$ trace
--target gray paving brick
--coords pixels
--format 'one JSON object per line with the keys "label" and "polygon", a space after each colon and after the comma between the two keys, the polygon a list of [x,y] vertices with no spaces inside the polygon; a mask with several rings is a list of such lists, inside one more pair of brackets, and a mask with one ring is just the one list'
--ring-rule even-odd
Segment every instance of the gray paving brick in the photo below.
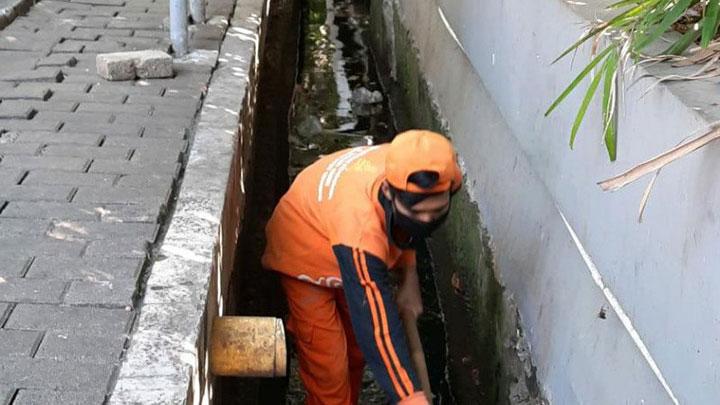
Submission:
{"label": "gray paving brick", "polygon": [[100,219],[100,212],[102,208],[99,204],[95,205],[82,205],[65,202],[60,203],[52,202],[42,202],[10,201],[0,214],[0,218],[25,218],[48,219],[77,220],[82,220],[87,221]]}
{"label": "gray paving brick", "polygon": [[16,104],[6,103],[0,103],[0,119],[6,119],[10,118],[15,119],[30,119],[35,112],[30,106],[25,106]]}
{"label": "gray paving brick", "polygon": [[[185,127],[181,128],[172,128],[150,127],[146,127],[143,132],[143,136],[151,139],[156,138],[162,138],[182,140],[187,138],[189,134],[189,130]],[[147,124],[152,125],[152,122],[148,122]]]}
{"label": "gray paving brick", "polygon": [[19,155],[27,155],[31,156],[37,154],[43,144],[37,143],[0,143],[0,156]]}
{"label": "gray paving brick", "polygon": [[88,17],[90,18],[85,18],[79,21],[75,22],[75,28],[105,28],[112,19],[112,17]]}
{"label": "gray paving brick", "polygon": [[122,239],[102,240],[92,241],[88,243],[84,253],[84,257],[91,257],[138,258],[145,258],[148,254],[149,250],[149,246],[147,242],[143,240],[135,238],[129,239]]}
{"label": "gray paving brick", "polygon": [[140,274],[144,261],[140,259],[96,258],[76,258],[43,256],[35,258],[25,276],[27,279],[34,278],[45,278],[67,280],[110,281],[121,279],[136,280]]}
{"label": "gray paving brick", "polygon": [[142,132],[142,127],[136,125],[124,124],[93,124],[89,122],[81,122],[76,121],[72,122],[67,122],[62,128],[61,132],[71,133],[75,132],[80,133],[98,133],[109,137],[114,136],[132,137],[137,136],[139,137]]}
{"label": "gray paving brick", "polygon": [[48,89],[52,92],[65,92],[84,93],[88,91],[90,87],[86,84],[70,83],[61,82],[63,83],[21,83],[15,88],[19,91],[24,92],[41,91]]}
{"label": "gray paving brick", "polygon": [[95,5],[104,6],[123,6],[126,4],[125,0],[71,0],[72,3],[81,4]]}
{"label": "gray paving brick", "polygon": [[171,189],[159,191],[160,190],[120,187],[90,187],[80,186],[72,202],[87,203],[124,204],[166,204],[169,198]]}
{"label": "gray paving brick", "polygon": [[42,121],[37,119],[29,120],[24,120],[0,119],[0,132],[19,131],[43,131],[56,132],[61,128],[62,124],[60,121]]}
{"label": "gray paving brick", "polygon": [[[68,38],[90,41],[94,41],[98,39],[103,35],[107,35],[109,31],[104,29],[77,28],[66,37]],[[111,31],[113,35],[118,36],[129,37],[133,35],[133,31],[129,29],[122,30],[120,29],[114,29]]]}
{"label": "gray paving brick", "polygon": [[101,173],[124,174],[148,174],[152,173],[176,175],[179,170],[179,164],[164,164],[133,162],[127,161],[107,160],[97,159],[92,164],[89,170],[90,173]]}
{"label": "gray paving brick", "polygon": [[[78,112],[98,112],[117,113],[134,114],[136,117],[149,116],[153,106],[136,104],[134,105],[129,105],[123,104],[123,105],[103,103],[80,103],[77,109]],[[122,91],[122,89],[115,89],[115,91]]]}
{"label": "gray paving brick", "polygon": [[154,38],[132,38],[125,41],[125,51],[146,50],[160,50],[164,52],[169,52],[171,47],[168,41],[163,38],[158,39]]}
{"label": "gray paving brick", "polygon": [[117,182],[117,186],[122,187],[149,188],[156,189],[171,189],[174,183],[174,179],[172,175],[149,174],[147,175],[125,175],[120,177]]}
{"label": "gray paving brick", "polygon": [[184,140],[163,139],[159,138],[153,139],[134,137],[114,137],[106,139],[104,145],[108,146],[124,146],[137,149],[154,148],[183,152],[187,150],[188,142]]}
{"label": "gray paving brick", "polygon": [[29,186],[17,185],[15,186],[9,186],[0,188],[0,201],[66,201],[70,198],[73,188],[68,186]]}
{"label": "gray paving brick", "polygon": [[0,72],[0,81],[25,82],[58,82],[62,81],[63,77],[61,70],[55,67],[41,67],[34,70],[20,71],[10,71]]}
{"label": "gray paving brick", "polygon": [[0,161],[0,167],[7,167],[20,168],[29,170],[36,169],[50,169],[57,170],[82,171],[86,169],[89,163],[88,159],[83,158],[44,156],[12,156],[8,155],[3,157]]}
{"label": "gray paving brick", "polygon": [[[82,93],[67,91],[58,91],[53,93],[50,99],[54,101],[73,101],[81,103],[84,102],[93,103],[97,102],[117,104],[122,104],[126,100],[128,96],[124,94],[104,94],[86,93]],[[97,76],[95,75],[93,80],[97,81]]]}
{"label": "gray paving brick", "polygon": [[101,39],[97,41],[92,41],[84,42],[83,53],[106,53],[124,51],[125,45],[123,42],[106,39]]}
{"label": "gray paving brick", "polygon": [[[31,359],[19,359],[9,362],[0,362],[0,381],[28,388],[40,388],[48,390],[79,390],[91,387],[107,387],[115,366],[84,363],[80,363],[72,361],[60,362],[51,360]],[[23,401],[24,404],[63,404],[67,402],[36,402]],[[18,404],[17,398],[13,404]],[[18,395],[23,395],[21,391]]]}
{"label": "gray paving brick", "polygon": [[179,115],[171,116],[166,116],[153,112],[153,116],[139,116],[136,114],[131,114],[120,112],[114,114],[115,118],[113,122],[127,124],[134,123],[143,127],[164,130],[170,132],[179,132],[191,127],[194,120],[194,114],[187,115],[183,116]]}
{"label": "gray paving brick", "polygon": [[[0,358],[12,356],[17,356],[30,357],[36,349],[41,337],[41,333],[36,331],[27,331],[4,329],[0,329]],[[13,361],[11,360],[5,359],[5,361]]]}
{"label": "gray paving brick", "polygon": [[[15,277],[22,277],[26,272],[29,266],[31,261],[30,257],[11,256],[9,257],[3,257],[0,266],[0,277],[4,278]],[[0,320],[2,317],[3,309],[0,305]],[[2,324],[1,319],[0,324]]]}
{"label": "gray paving brick", "polygon": [[99,305],[105,307],[125,308],[133,306],[133,299],[136,289],[136,280],[128,279],[121,279],[112,281],[73,281],[71,284],[64,301],[68,305]]}
{"label": "gray paving brick", "polygon": [[72,55],[54,54],[49,55],[40,59],[36,62],[36,67],[48,67],[53,66],[57,67],[68,66],[75,66],[77,63],[77,59]]}
{"label": "gray paving brick", "polygon": [[52,170],[31,170],[23,180],[22,185],[40,185],[44,184],[53,185],[73,185],[77,186],[82,185],[86,186],[90,185],[97,186],[112,186],[117,178],[117,175],[100,174],[77,172],[60,171]]}
{"label": "gray paving brick", "polygon": [[135,30],[134,35],[135,37],[148,38],[165,38],[170,34],[166,31],[162,30]]}
{"label": "gray paving brick", "polygon": [[[78,145],[48,145],[41,150],[41,155],[48,156],[56,156],[81,157],[91,159],[98,158],[116,160],[127,160],[130,156],[130,150],[124,147],[102,146],[102,147]],[[2,153],[2,149],[0,147],[0,153]]]}
{"label": "gray paving brick", "polygon": [[55,220],[48,234],[64,240],[100,240],[122,238],[135,238],[144,240],[149,242],[153,242],[157,235],[158,228],[156,224],[134,223],[112,223],[98,222]]}
{"label": "gray paving brick", "polygon": [[30,236],[39,237],[45,234],[50,228],[51,224],[49,220],[32,218],[28,219],[21,219],[0,217],[0,238],[20,236]]}
{"label": "gray paving brick", "polygon": [[[66,387],[60,387],[64,391],[46,390],[33,390],[23,389],[19,391],[12,405],[27,405],[50,404],[75,405],[100,405],[104,403],[105,397],[105,389],[99,388],[95,391],[65,391]],[[80,387],[86,389],[91,387]]]}
{"label": "gray paving brick", "polygon": [[6,278],[4,283],[0,283],[0,301],[8,302],[25,303],[60,303],[64,291],[66,286],[66,282],[61,280],[29,279],[19,278]]}
{"label": "gray paving brick", "polygon": [[13,387],[6,386],[2,385],[0,385],[0,405],[10,405],[12,399],[15,395],[16,389]]}
{"label": "gray paving brick", "polygon": [[82,241],[67,241],[52,239],[47,237],[39,238],[20,238],[4,239],[0,237],[0,257],[4,257],[12,255],[21,255],[34,256],[45,255],[56,256],[79,257],[86,247],[86,242]]}
{"label": "gray paving brick", "polygon": [[164,212],[164,206],[152,203],[146,204],[106,204],[101,211],[101,220],[104,222],[119,222],[130,223],[134,222],[153,223],[157,223],[160,217]]}
{"label": "gray paving brick", "polygon": [[13,311],[4,327],[9,329],[40,330],[75,333],[82,331],[87,334],[104,335],[124,333],[128,331],[129,325],[133,312],[122,309],[111,309],[92,307],[61,306],[40,304],[18,304]]}
{"label": "gray paving brick", "polygon": [[[126,103],[129,104],[148,104],[158,106],[163,106],[163,108],[169,108],[177,106],[179,108],[193,108],[197,109],[199,106],[200,98],[192,99],[178,98],[172,99],[168,97],[162,97],[158,96],[154,97],[133,95],[132,94],[128,96]],[[161,79],[155,79],[152,81],[159,80],[163,80]]]}
{"label": "gray paving brick", "polygon": [[53,46],[52,51],[54,54],[65,53],[81,53],[84,48],[86,43],[82,41],[75,40],[69,39],[71,40],[66,40]]}
{"label": "gray paving brick", "polygon": [[76,361],[84,363],[97,363],[101,364],[114,363],[118,363],[124,346],[127,339],[126,335],[110,336],[99,336],[75,334],[55,333],[46,334],[34,357],[38,359],[46,359],[62,361]]}
{"label": "gray paving brick", "polygon": [[21,99],[44,100],[50,97],[51,93],[49,87],[42,89],[37,89],[27,90],[17,87],[12,89],[4,91],[0,93],[0,99],[5,100]]}
{"label": "gray paving brick", "polygon": [[[41,142],[45,144],[69,144],[90,145],[95,146],[99,145],[104,138],[104,136],[96,133],[63,133],[36,131],[19,132],[15,141],[17,143],[26,143]],[[0,135],[0,141],[4,138]]]}
{"label": "gray paving brick", "polygon": [[120,19],[115,19],[108,24],[108,28],[132,29],[149,30],[158,29],[162,29],[163,24],[161,19],[158,23],[158,21],[132,21]]}
{"label": "gray paving brick", "polygon": [[[190,104],[184,106],[180,105],[159,105],[155,106],[153,112],[153,116],[168,117],[174,117],[178,116],[183,117],[194,117],[198,111],[195,104],[190,103]],[[172,96],[168,96],[166,92],[165,98],[172,100]]]}
{"label": "gray paving brick", "polygon": [[11,313],[14,308],[15,304],[5,303],[0,303],[0,325],[4,325]]}
{"label": "gray paving brick", "polygon": [[67,124],[71,122],[78,122],[83,123],[94,122],[100,124],[110,123],[112,121],[113,115],[109,113],[95,112],[70,112],[70,113],[50,111],[41,111],[36,114],[35,119],[39,119],[49,121],[58,121],[65,122]]}
{"label": "gray paving brick", "polygon": [[159,97],[164,91],[164,89],[157,87],[152,87],[137,85],[138,81],[124,82],[102,82],[96,85],[91,89],[91,93],[102,94],[115,94],[119,93],[138,96],[151,97]]}
{"label": "gray paving brick", "polygon": [[39,111],[52,111],[73,112],[77,107],[78,103],[74,102],[66,102],[60,101],[56,102],[52,101],[30,100],[4,100],[0,106],[5,107],[11,107],[19,110],[24,109],[31,109]]}
{"label": "gray paving brick", "polygon": [[21,169],[13,168],[0,168],[0,187],[12,185],[17,185],[23,177],[27,171]]}

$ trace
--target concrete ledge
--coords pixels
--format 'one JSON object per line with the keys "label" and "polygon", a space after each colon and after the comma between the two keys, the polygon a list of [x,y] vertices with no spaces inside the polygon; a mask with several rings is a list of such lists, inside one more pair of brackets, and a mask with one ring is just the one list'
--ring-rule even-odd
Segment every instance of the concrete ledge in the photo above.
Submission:
{"label": "concrete ledge", "polygon": [[144,299],[128,351],[120,370],[118,379],[109,404],[194,404],[209,400],[212,391],[213,377],[209,374],[206,345],[212,319],[223,312],[223,303],[233,265],[234,254],[244,201],[243,172],[252,137],[252,121],[257,53],[264,13],[262,0],[240,0],[238,5],[242,11],[235,14],[220,50],[218,66],[213,75],[197,126],[174,214],[146,284]]}
{"label": "concrete ledge", "polygon": [[0,30],[1,30],[10,24],[15,18],[28,12],[30,8],[35,4],[35,0],[0,0]]}
{"label": "concrete ledge", "polygon": [[[595,12],[588,8],[572,7],[560,0],[525,2],[454,0],[385,0],[401,28],[410,32],[412,44],[393,43],[392,54],[399,55],[398,46],[416,47],[420,73],[431,88],[431,96],[463,158],[470,195],[478,204],[483,223],[490,233],[498,280],[515,296],[543,393],[553,403],[673,403],[712,403],[720,392],[716,370],[720,360],[720,348],[713,340],[717,329],[720,279],[714,258],[720,238],[716,225],[720,195],[714,178],[720,145],[712,145],[664,169],[654,189],[642,225],[636,221],[637,209],[646,183],[640,182],[615,193],[603,193],[595,183],[674,146],[685,137],[719,118],[717,80],[662,84],[643,96],[654,75],[668,74],[668,67],[659,65],[625,94],[619,125],[618,161],[610,164],[601,141],[601,118],[598,100],[590,107],[573,152],[567,149],[568,136],[583,89],[579,89],[548,119],[542,113],[589,59],[589,48],[555,65],[549,64],[561,51],[579,37]],[[395,68],[401,71],[407,64],[397,62]]]}

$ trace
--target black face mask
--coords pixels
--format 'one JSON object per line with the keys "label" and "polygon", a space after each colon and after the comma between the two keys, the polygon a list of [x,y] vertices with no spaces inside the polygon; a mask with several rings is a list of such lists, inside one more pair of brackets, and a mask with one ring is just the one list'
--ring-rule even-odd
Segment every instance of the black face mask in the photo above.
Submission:
{"label": "black face mask", "polygon": [[[416,220],[401,213],[397,210],[391,200],[387,198],[381,190],[380,195],[380,201],[385,211],[386,227],[386,232],[391,240],[399,247],[403,249],[415,246],[429,236],[444,223],[448,216],[450,207],[443,215],[430,222],[425,222]],[[409,235],[408,241],[399,241],[395,239],[393,230],[396,226]],[[391,190],[391,197],[393,192]]]}

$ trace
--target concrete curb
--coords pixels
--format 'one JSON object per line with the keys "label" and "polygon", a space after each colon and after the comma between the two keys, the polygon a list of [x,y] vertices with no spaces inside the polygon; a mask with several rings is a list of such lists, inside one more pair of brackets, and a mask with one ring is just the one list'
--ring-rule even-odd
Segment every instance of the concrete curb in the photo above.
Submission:
{"label": "concrete curb", "polygon": [[213,75],[199,119],[174,213],[147,281],[144,298],[129,347],[109,402],[113,404],[173,404],[196,403],[209,400],[213,378],[209,373],[205,343],[212,319],[223,312],[223,299],[232,265],[223,253],[223,246],[235,246],[244,199],[243,169],[246,162],[242,156],[252,142],[245,139],[252,136],[252,126],[247,124],[252,118],[254,95],[254,79],[264,13],[262,0],[240,0],[221,47],[218,65]]}
{"label": "concrete curb", "polygon": [[35,4],[35,0],[12,0],[10,5],[0,8],[0,30],[1,30],[8,26],[15,18],[28,12],[30,8]]}

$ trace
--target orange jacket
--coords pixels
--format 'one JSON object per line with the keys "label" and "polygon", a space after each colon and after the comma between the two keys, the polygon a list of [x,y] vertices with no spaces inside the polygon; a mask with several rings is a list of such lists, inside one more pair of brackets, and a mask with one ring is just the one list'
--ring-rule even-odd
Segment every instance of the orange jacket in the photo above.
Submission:
{"label": "orange jacket", "polygon": [[406,338],[388,280],[388,269],[415,264],[415,250],[402,250],[390,242],[386,232],[385,213],[379,201],[380,187],[385,177],[385,159],[389,145],[380,145],[347,149],[322,158],[301,172],[276,208],[267,226],[267,247],[262,260],[265,267],[321,286],[343,288],[357,342],[376,379],[394,402],[409,403],[424,403],[424,396],[414,372],[407,348]]}
{"label": "orange jacket", "polygon": [[341,287],[341,276],[337,259],[331,248],[336,245],[350,246],[369,253],[380,259],[390,269],[415,264],[415,251],[400,249],[388,241],[384,212],[377,197],[384,177],[384,166],[388,145],[346,149],[321,158],[301,172],[276,208],[266,228],[267,246],[262,261],[265,267],[285,274],[328,287]]}

